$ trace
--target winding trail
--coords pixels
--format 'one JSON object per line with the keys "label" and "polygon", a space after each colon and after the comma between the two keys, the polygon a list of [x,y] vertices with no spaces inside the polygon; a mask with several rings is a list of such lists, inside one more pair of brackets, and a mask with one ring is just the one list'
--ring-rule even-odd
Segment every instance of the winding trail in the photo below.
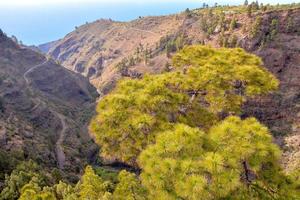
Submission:
{"label": "winding trail", "polygon": [[129,29],[141,32],[149,33],[153,35],[160,35],[158,33],[151,31],[141,29],[135,28],[130,27]]}
{"label": "winding trail", "polygon": [[39,64],[34,66],[28,70],[23,74],[23,78],[25,79],[27,85],[29,85],[30,81],[28,77],[28,74],[34,70],[44,65],[48,62],[48,59],[45,60],[45,61]]}
{"label": "winding trail", "polygon": [[62,169],[64,168],[65,159],[65,155],[63,147],[63,142],[65,137],[66,129],[67,131],[67,126],[65,116],[55,111],[54,112],[60,120],[62,125],[62,127],[61,131],[59,135],[59,138],[56,143],[56,154],[58,165],[59,168]]}
{"label": "winding trail", "polygon": [[[56,145],[55,150],[57,162],[59,169],[64,169],[65,160],[65,155],[63,146],[63,142],[65,137],[66,131],[68,127],[67,125],[65,116],[52,109],[51,107],[48,107],[51,112],[57,116],[60,120],[62,127],[59,134],[59,137],[55,145]],[[43,66],[49,61],[48,57],[45,61],[32,67],[26,71],[23,75],[23,77],[25,81],[27,86],[32,94],[35,94],[30,86],[30,80],[28,77],[29,74],[38,68]],[[33,97],[34,100],[36,105],[29,111],[32,111],[34,110],[42,104],[45,104],[41,99],[37,97]]]}
{"label": "winding trail", "polygon": [[[141,29],[130,27],[126,27],[122,26],[121,28],[126,29],[128,32],[128,30],[132,30],[140,32],[148,33],[154,35],[159,35],[161,34],[152,31]],[[111,32],[115,30],[116,29],[120,29],[120,27],[114,27],[108,31]]]}

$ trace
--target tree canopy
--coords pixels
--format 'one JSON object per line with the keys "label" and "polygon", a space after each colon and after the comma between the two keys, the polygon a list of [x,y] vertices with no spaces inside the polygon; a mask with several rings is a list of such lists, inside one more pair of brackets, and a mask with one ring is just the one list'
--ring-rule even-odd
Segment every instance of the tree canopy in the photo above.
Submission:
{"label": "tree canopy", "polygon": [[270,93],[278,87],[278,80],[264,68],[260,59],[240,49],[214,49],[210,47],[198,46],[190,46],[183,49],[173,57],[174,70],[166,73],[154,75],[147,75],[139,80],[125,79],[119,82],[114,91],[99,102],[97,109],[98,115],[93,119],[90,128],[96,137],[96,141],[101,147],[102,155],[128,163],[140,170],[136,174],[125,171],[119,172],[118,181],[107,181],[96,174],[92,167],[86,167],[84,174],[75,187],[62,182],[52,187],[40,187],[33,179],[21,189],[21,198],[40,199],[53,199],[73,200],[78,199],[125,200],[176,200],[180,199],[189,200],[238,200],[242,199],[261,200],[295,200],[299,195],[300,176],[298,171],[288,175],[284,172],[279,163],[281,154],[279,147],[275,145],[268,129],[253,117],[242,119],[239,116],[242,104],[249,98]]}
{"label": "tree canopy", "polygon": [[80,189],[79,195],[79,199],[86,200],[105,199],[109,199],[109,195],[110,197],[112,195],[108,192],[109,184],[109,183],[102,180],[101,177],[97,176],[94,171],[89,165],[88,167],[86,167],[84,175],[83,175],[79,184],[79,191]]}
{"label": "tree canopy", "polygon": [[241,49],[228,49],[224,48],[218,49],[202,46],[187,46],[180,51],[173,58],[173,65],[175,70],[161,74],[155,75],[146,75],[140,80],[125,79],[120,81],[112,93],[103,98],[100,102],[97,108],[98,115],[93,120],[90,126],[91,132],[95,135],[97,143],[101,146],[101,151],[103,156],[113,158],[136,166],[136,160],[141,151],[154,142],[156,136],[159,132],[172,129],[175,123],[183,123],[193,127],[199,127],[206,130],[214,124],[222,119],[222,116],[231,113],[240,113],[241,106],[246,99],[259,95],[266,94],[276,89],[278,85],[277,79],[262,66],[262,61],[254,55],[249,54]]}
{"label": "tree canopy", "polygon": [[12,199],[17,199],[20,195],[20,191],[24,185],[28,184],[29,182],[33,181],[39,185],[42,186],[46,185],[47,179],[41,172],[42,171],[40,167],[35,163],[33,161],[29,161],[27,162],[23,162],[18,165],[12,172],[8,177],[8,174],[5,178],[4,187],[0,194],[0,198],[1,200]]}
{"label": "tree canopy", "polygon": [[120,172],[118,177],[119,181],[119,182],[116,187],[113,194],[113,199],[124,200],[146,200],[147,198],[147,194],[145,188],[141,185],[140,181],[136,175],[128,172],[124,170]]}
{"label": "tree canopy", "polygon": [[150,145],[140,154],[139,163],[142,169],[141,180],[150,192],[150,199],[174,199],[203,200],[228,198],[241,199],[276,199],[275,197],[284,197],[291,200],[294,196],[286,195],[282,193],[288,191],[288,186],[283,184],[287,179],[279,167],[280,150],[276,145],[272,143],[272,138],[267,128],[262,125],[254,118],[250,118],[243,120],[237,117],[231,116],[214,126],[206,133],[197,128],[192,128],[183,124],[177,124],[173,130],[168,131],[158,134],[155,145]]}

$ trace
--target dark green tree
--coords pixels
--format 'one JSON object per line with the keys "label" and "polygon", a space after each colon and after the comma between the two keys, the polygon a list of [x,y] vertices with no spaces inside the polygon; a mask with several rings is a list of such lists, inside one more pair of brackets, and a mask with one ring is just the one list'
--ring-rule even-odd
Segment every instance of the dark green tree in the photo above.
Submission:
{"label": "dark green tree", "polygon": [[19,197],[21,188],[31,181],[34,180],[35,183],[41,186],[45,186],[47,182],[47,178],[43,175],[41,174],[42,170],[37,164],[32,161],[27,161],[29,162],[23,162],[18,165],[12,172],[9,176],[6,176],[4,184],[4,188],[0,194],[0,199],[3,200],[12,199],[16,199]]}
{"label": "dark green tree", "polygon": [[232,18],[231,22],[230,23],[230,29],[228,30],[233,31],[236,27],[237,29],[237,22],[236,18]]}

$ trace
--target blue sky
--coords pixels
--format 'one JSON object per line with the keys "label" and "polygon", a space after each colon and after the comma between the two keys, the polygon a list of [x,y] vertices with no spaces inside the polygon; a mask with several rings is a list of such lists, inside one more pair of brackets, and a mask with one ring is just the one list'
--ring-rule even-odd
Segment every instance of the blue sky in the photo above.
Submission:
{"label": "blue sky", "polygon": [[[201,7],[204,1],[199,0],[0,0],[0,28],[9,35],[14,35],[28,45],[35,44],[35,45],[55,40],[63,37],[74,29],[74,27],[101,18],[110,18],[114,20],[125,21],[131,20],[137,18],[138,16],[159,15],[175,13],[183,10],[187,8],[194,8]],[[207,3],[212,5],[216,2],[220,4],[241,4],[245,1],[235,0],[220,0],[218,1],[205,1]],[[287,3],[298,2],[300,1],[281,0],[277,0],[276,3]],[[271,0],[258,1],[260,2],[267,3],[275,3]]]}

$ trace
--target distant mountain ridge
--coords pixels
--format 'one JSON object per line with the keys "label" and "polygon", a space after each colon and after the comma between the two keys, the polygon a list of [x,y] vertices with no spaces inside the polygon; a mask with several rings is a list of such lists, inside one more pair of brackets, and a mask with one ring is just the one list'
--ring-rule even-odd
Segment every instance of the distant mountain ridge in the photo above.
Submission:
{"label": "distant mountain ridge", "polygon": [[59,42],[59,40],[57,40],[55,41],[50,42],[43,44],[37,46],[37,47],[40,51],[44,53],[48,53],[49,50]]}

